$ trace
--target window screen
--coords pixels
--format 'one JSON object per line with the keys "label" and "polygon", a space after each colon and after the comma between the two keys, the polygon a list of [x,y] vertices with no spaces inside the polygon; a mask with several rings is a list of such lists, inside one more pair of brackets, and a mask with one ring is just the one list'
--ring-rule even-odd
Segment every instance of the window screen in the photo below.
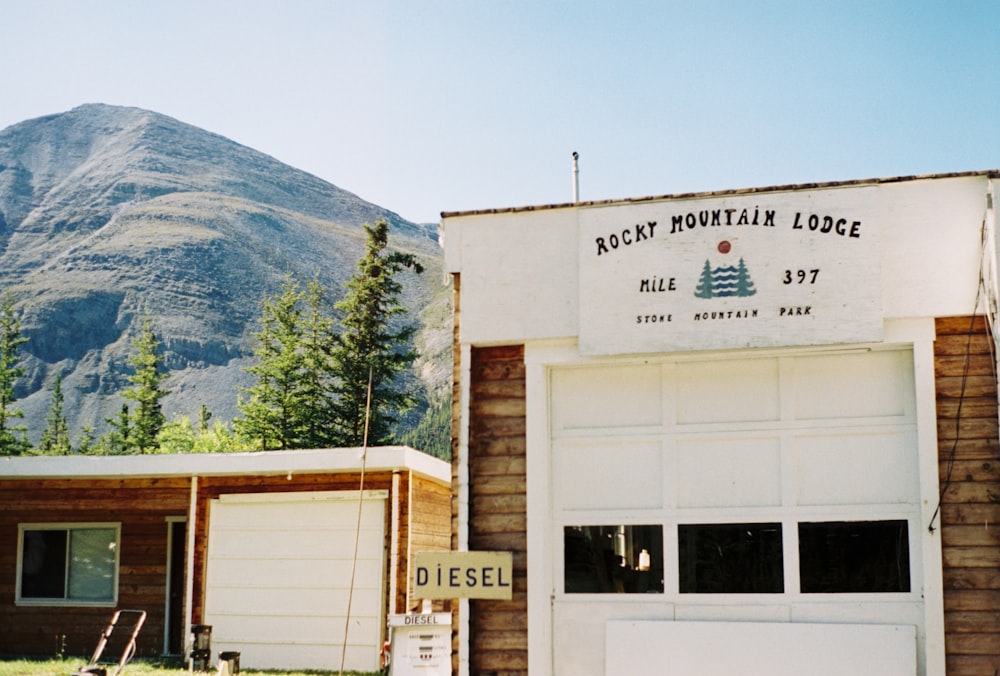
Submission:
{"label": "window screen", "polygon": [[566,593],[662,593],[664,589],[663,580],[663,546],[662,527],[658,525],[619,525],[615,526],[569,526],[564,528],[564,581]]}

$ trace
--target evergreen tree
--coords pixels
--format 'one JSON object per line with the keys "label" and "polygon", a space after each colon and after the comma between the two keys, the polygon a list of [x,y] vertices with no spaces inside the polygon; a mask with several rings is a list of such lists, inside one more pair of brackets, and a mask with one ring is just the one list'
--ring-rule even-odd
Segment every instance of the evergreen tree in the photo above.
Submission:
{"label": "evergreen tree", "polygon": [[209,410],[206,404],[202,403],[199,410],[198,433],[203,434],[209,431],[209,422],[212,418],[212,414]]}
{"label": "evergreen tree", "polygon": [[64,400],[62,390],[62,374],[58,373],[54,384],[49,412],[46,422],[46,427],[42,433],[39,448],[41,453],[51,455],[67,455],[72,452],[68,424],[64,410]]}
{"label": "evergreen tree", "polygon": [[452,460],[451,439],[451,427],[452,417],[451,398],[450,394],[441,401],[433,404],[427,408],[416,427],[402,435],[400,441],[404,444],[434,456],[448,461]]}
{"label": "evergreen tree", "polygon": [[93,448],[93,453],[101,455],[110,454],[122,454],[128,452],[132,445],[132,424],[128,404],[123,402],[118,415],[113,419],[104,419],[110,428],[98,441]]}
{"label": "evergreen tree", "polygon": [[302,424],[300,440],[300,448],[323,448],[334,444],[336,439],[332,428],[333,405],[332,392],[335,382],[334,367],[331,353],[334,340],[333,321],[324,311],[326,301],[325,292],[317,279],[313,279],[308,286],[304,298],[306,307],[301,326],[303,376],[299,383],[301,388],[300,399]]}
{"label": "evergreen tree", "polygon": [[190,453],[194,447],[196,433],[187,417],[180,417],[164,424],[157,438],[159,451],[166,454]]}
{"label": "evergreen tree", "polygon": [[197,453],[235,452],[245,450],[245,447],[229,427],[220,422],[216,422],[210,429],[196,435],[192,452]]}
{"label": "evergreen tree", "polygon": [[250,398],[238,400],[238,407],[244,417],[234,421],[238,432],[247,439],[258,441],[262,450],[297,448],[302,431],[301,401],[302,397],[300,383],[306,375],[302,351],[301,302],[305,295],[291,277],[287,277],[278,295],[264,300],[261,322],[261,330],[255,335],[258,345],[255,352],[259,362],[246,370],[257,377],[257,384],[242,391]]}
{"label": "evergreen tree", "polygon": [[143,320],[140,332],[133,342],[137,352],[128,361],[135,371],[128,379],[133,385],[122,392],[123,398],[136,402],[134,409],[129,418],[131,429],[127,448],[143,453],[154,452],[158,447],[157,436],[165,423],[161,400],[169,393],[161,385],[168,375],[161,370],[162,356],[156,351],[161,344],[152,328],[151,321],[147,315]]}
{"label": "evergreen tree", "polygon": [[89,425],[85,425],[81,430],[77,443],[77,452],[81,454],[91,454],[95,452],[95,440],[93,427]]}
{"label": "evergreen tree", "polygon": [[[0,303],[0,455],[19,455],[31,447],[26,438],[26,427],[13,425],[13,420],[23,417],[23,411],[11,407],[16,402],[15,389],[16,382],[23,374],[23,369],[17,366],[19,359],[19,347],[28,340],[21,335],[20,320],[15,311],[13,297],[8,291]],[[14,432],[20,432],[19,438]]]}
{"label": "evergreen tree", "polygon": [[402,287],[394,276],[407,267],[421,273],[422,268],[411,254],[387,251],[389,223],[381,219],[373,225],[364,225],[367,237],[365,254],[359,262],[357,273],[347,282],[347,292],[343,300],[336,304],[337,309],[345,313],[333,350],[333,362],[338,381],[335,391],[337,398],[333,408],[338,446],[360,446],[365,442],[366,416],[369,388],[371,392],[370,420],[367,425],[369,442],[374,444],[390,442],[395,412],[405,410],[412,402],[412,398],[398,386],[397,377],[417,357],[410,344],[415,327],[394,328],[394,319],[406,310],[397,300]]}

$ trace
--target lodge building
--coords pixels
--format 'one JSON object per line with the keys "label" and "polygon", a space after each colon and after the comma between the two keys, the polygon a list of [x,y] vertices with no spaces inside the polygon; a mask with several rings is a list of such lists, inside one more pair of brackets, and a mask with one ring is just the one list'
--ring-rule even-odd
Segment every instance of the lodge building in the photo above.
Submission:
{"label": "lodge building", "polygon": [[993,674],[1000,668],[1000,481],[994,324],[998,313],[997,171],[981,171],[442,214],[445,265],[454,283],[455,365],[452,549],[514,552],[513,600],[464,600],[455,609],[453,671],[460,674],[823,674]]}

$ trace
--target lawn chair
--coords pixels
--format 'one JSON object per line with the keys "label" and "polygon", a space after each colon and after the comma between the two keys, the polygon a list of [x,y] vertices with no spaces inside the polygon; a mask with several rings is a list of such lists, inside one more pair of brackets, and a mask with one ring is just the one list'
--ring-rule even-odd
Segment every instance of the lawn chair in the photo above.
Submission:
{"label": "lawn chair", "polygon": [[[137,610],[119,610],[114,613],[106,628],[102,632],[96,648],[88,664],[75,672],[70,676],[118,676],[136,653],[136,639],[146,618],[146,612]],[[124,615],[134,618],[130,634],[122,649],[121,658],[116,665],[99,665],[99,661],[117,627],[119,619]],[[109,672],[110,666],[114,666],[114,670]]]}

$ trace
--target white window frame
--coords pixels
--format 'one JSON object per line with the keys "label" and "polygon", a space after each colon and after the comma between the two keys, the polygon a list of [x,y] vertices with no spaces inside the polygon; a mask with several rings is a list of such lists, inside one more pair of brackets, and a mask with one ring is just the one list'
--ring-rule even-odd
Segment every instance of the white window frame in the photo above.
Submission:
{"label": "white window frame", "polygon": [[[114,607],[118,605],[121,549],[121,522],[50,522],[48,523],[18,523],[18,530],[15,591],[15,606],[103,607]],[[70,532],[77,530],[110,530],[114,530],[115,543],[114,566],[112,588],[112,598],[99,600],[84,600],[69,598],[44,598],[22,597],[22,573],[24,538],[25,532],[42,530]],[[69,561],[65,572],[68,574]]]}

